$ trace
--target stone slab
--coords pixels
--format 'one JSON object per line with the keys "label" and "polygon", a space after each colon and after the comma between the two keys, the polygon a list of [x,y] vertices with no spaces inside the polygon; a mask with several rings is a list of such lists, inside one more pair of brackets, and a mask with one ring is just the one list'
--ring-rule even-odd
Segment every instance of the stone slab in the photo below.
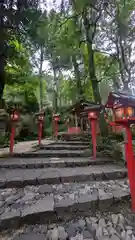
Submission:
{"label": "stone slab", "polygon": [[0,164],[0,169],[3,168],[15,169],[19,168],[26,169],[40,168],[57,167],[73,167],[82,166],[97,165],[101,165],[106,164],[111,162],[111,160],[107,158],[98,158],[97,160],[93,160],[92,158],[83,157],[79,158],[65,158],[53,157],[51,158],[44,159],[42,158],[34,158],[30,159],[28,158],[16,158],[4,159],[6,158],[1,159]]}
{"label": "stone slab", "polygon": [[116,190],[118,189],[112,191],[112,192],[114,199],[114,200],[119,201],[121,201],[121,199],[125,200],[129,200],[130,196],[130,195],[128,191],[121,191],[121,189]]}
{"label": "stone slab", "polygon": [[0,217],[0,229],[6,229],[14,227],[18,227],[19,225],[19,220],[21,219],[21,215],[20,211],[16,210],[9,212],[7,212],[3,213]]}
{"label": "stone slab", "polygon": [[109,208],[113,203],[114,197],[112,193],[113,192],[106,192],[105,190],[99,189],[98,193],[99,191],[99,207],[101,211],[103,211]]}
{"label": "stone slab", "polygon": [[[0,172],[1,177],[0,178],[0,187],[2,188],[6,186],[7,187],[20,187],[28,185],[35,185],[40,184],[38,185],[47,184],[56,184],[62,182],[69,182],[76,181],[81,182],[85,181],[104,180],[119,179],[127,175],[127,170],[124,168],[118,167],[117,165],[109,164],[105,166],[101,165],[84,167],[66,168],[60,168],[38,169],[26,169],[25,171],[22,169],[15,170],[5,169],[1,169]],[[109,178],[104,178],[104,177],[107,173],[108,177]]]}
{"label": "stone slab", "polygon": [[78,141],[61,141],[59,140],[54,143],[50,144],[51,145],[57,144],[58,145],[68,145],[66,144],[71,145],[73,146],[74,145],[82,145],[89,146],[90,142],[88,141],[80,141],[82,140]]}
{"label": "stone slab", "polygon": [[[16,193],[16,189],[9,189],[1,196],[7,196],[4,201],[5,205],[5,212],[0,214],[0,228],[3,229],[13,227],[17,227],[22,224],[26,224],[45,223],[46,221],[50,221],[54,218],[58,220],[60,216],[66,216],[63,214],[72,214],[81,212],[83,213],[90,211],[94,211],[98,209],[103,210],[106,205],[108,209],[110,207],[118,201],[129,200],[130,196],[129,190],[125,191],[125,180],[115,180],[117,181],[98,182],[94,182],[94,185],[90,182],[82,183],[72,183],[56,185],[52,185],[52,193],[47,194],[43,192],[40,193],[42,186],[28,186],[20,190],[24,191],[25,195],[21,194],[21,201],[18,202],[18,192]],[[6,205],[11,193],[14,200],[14,204],[10,208]],[[21,208],[13,210],[15,204],[21,204],[22,200],[24,203]],[[36,196],[41,197],[37,200]],[[2,205],[0,210],[4,209]],[[126,188],[129,189],[128,183]],[[43,186],[48,187],[46,185]],[[115,194],[117,191],[117,195]]]}
{"label": "stone slab", "polygon": [[[113,239],[117,240],[122,239],[124,240],[131,239],[133,240],[135,235],[135,228],[131,219],[127,222],[126,222],[128,209],[125,204],[124,206],[126,209],[123,214],[123,211],[119,209],[120,213],[116,214],[112,212],[104,213],[100,213],[96,212],[95,217],[87,216],[89,217],[84,216],[74,217],[61,221],[56,223],[44,224],[39,224],[27,226],[23,226],[23,227],[16,230],[11,230],[0,233],[0,239],[3,240],[41,240],[66,240],[70,239],[81,240],[86,239],[93,240],[104,240]],[[117,220],[118,224],[114,226],[114,215],[116,220]],[[121,223],[124,222],[124,225]],[[41,237],[44,235],[44,238]],[[119,206],[116,207],[119,208]]]}
{"label": "stone slab", "polygon": [[46,145],[42,145],[38,148],[40,149],[49,150],[80,150],[89,149],[89,146],[85,145],[69,145],[68,143],[64,145],[63,144],[59,144],[58,145],[56,144]]}
{"label": "stone slab", "polygon": [[73,207],[76,203],[77,202],[72,199],[69,199],[68,197],[63,199],[62,199],[57,203],[55,205],[55,209],[56,211],[62,209],[67,209],[69,212],[69,208],[72,207],[73,209]]}
{"label": "stone slab", "polygon": [[89,194],[85,194],[81,196],[77,199],[77,209],[80,211],[86,211],[86,212],[90,210],[91,208],[94,213],[95,210],[98,206],[99,201],[98,201],[99,199],[98,194],[98,190],[95,191]]}
{"label": "stone slab", "polygon": [[53,196],[47,196],[42,199],[38,201],[30,207],[27,207],[22,210],[21,216],[24,218],[26,218],[32,215],[34,217],[38,217],[36,216],[37,214],[53,212],[54,208],[54,200]]}
{"label": "stone slab", "polygon": [[11,156],[14,157],[15,157],[19,158],[17,157],[23,158],[27,157],[28,158],[41,157],[39,158],[43,157],[41,158],[47,157],[45,158],[52,157],[81,157],[90,156],[90,155],[89,151],[81,150],[53,150],[36,150],[32,152],[20,153],[15,153]]}
{"label": "stone slab", "polygon": [[24,233],[20,234],[19,235],[14,237],[13,240],[45,240],[45,235],[43,234],[33,233],[29,233],[25,234],[27,233],[22,234]]}

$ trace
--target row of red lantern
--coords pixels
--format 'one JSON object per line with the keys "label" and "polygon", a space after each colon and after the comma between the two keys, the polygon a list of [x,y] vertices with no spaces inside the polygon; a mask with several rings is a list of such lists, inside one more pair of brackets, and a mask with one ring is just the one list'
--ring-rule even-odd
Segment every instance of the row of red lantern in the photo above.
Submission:
{"label": "row of red lantern", "polygon": [[[18,111],[14,110],[11,115],[11,126],[10,143],[10,152],[12,155],[14,148],[14,141],[16,128],[16,124],[20,119],[20,115]],[[42,136],[43,126],[44,120],[44,116],[45,116],[44,112],[40,112],[39,114],[38,112],[38,119],[37,117],[39,127],[38,128],[38,142],[39,146],[41,144]],[[58,134],[58,122],[60,119],[60,115],[58,114],[53,114],[54,128],[54,133],[56,138]]]}

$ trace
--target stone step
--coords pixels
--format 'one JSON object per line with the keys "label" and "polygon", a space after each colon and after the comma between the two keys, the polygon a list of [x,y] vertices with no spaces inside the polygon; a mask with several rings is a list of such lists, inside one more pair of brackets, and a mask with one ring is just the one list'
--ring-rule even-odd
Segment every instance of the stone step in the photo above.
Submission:
{"label": "stone step", "polygon": [[98,158],[95,160],[94,160],[91,158],[44,158],[30,158],[32,159],[26,158],[11,158],[6,160],[5,158],[1,158],[0,165],[0,169],[3,168],[15,169],[18,168],[26,169],[41,168],[49,168],[49,167],[53,168],[58,167],[58,168],[67,167],[77,167],[93,165],[100,165],[107,164],[112,162],[113,164],[113,161],[107,158]]}
{"label": "stone step", "polygon": [[127,169],[121,167],[114,164],[109,164],[105,166],[101,165],[84,167],[66,168],[57,168],[35,169],[24,169],[13,169],[0,169],[0,188],[13,187],[22,187],[28,185],[38,185],[49,184],[53,184],[57,183],[58,184],[66,182],[70,182],[77,181],[75,182],[93,181],[110,180],[119,179],[123,178],[127,176]]}
{"label": "stone step", "polygon": [[71,134],[65,133],[61,135],[60,133],[58,136],[58,140],[73,141],[81,141],[86,142],[84,141],[88,142],[91,137],[90,135],[84,136],[83,136],[79,134]]}
{"label": "stone step", "polygon": [[[65,218],[61,221],[58,222],[37,224],[24,225],[17,229],[12,229],[0,232],[0,239],[3,240],[43,240],[47,239],[52,240],[50,239],[59,240],[65,240],[72,239],[79,240],[83,239],[96,240],[125,240],[130,239],[134,240],[135,236],[135,226],[133,223],[133,214],[129,213],[129,209],[128,208],[127,203],[121,205],[119,203],[117,206],[118,212],[114,214],[114,212],[109,210],[110,211],[99,213],[97,210],[92,216],[89,210],[89,215],[83,216],[82,215],[78,216],[75,215],[70,218]],[[120,208],[123,207],[124,211]]]}
{"label": "stone step", "polygon": [[87,150],[64,150],[66,149],[62,150],[37,150],[37,149],[30,152],[20,153],[15,153],[11,156],[16,157],[23,157],[23,158],[27,157],[31,158],[36,157],[36,158],[41,157],[39,158],[44,157],[42,158],[48,157],[46,158],[51,157],[85,157],[90,156],[90,151],[86,149]]}
{"label": "stone step", "polygon": [[38,148],[40,149],[51,150],[71,150],[69,151],[76,150],[82,150],[89,149],[89,146],[85,145],[70,145],[67,143],[66,145],[64,144],[59,145],[61,144],[54,144],[46,145],[42,145]]}
{"label": "stone step", "polygon": [[67,145],[67,144],[72,146],[73,145],[78,145],[76,146],[81,145],[89,146],[90,142],[88,141],[66,141],[62,140],[64,141],[59,140],[55,142],[50,144],[51,145],[55,144],[60,145],[58,144],[63,145]]}
{"label": "stone step", "polygon": [[75,136],[69,136],[65,138],[64,137],[61,139],[59,140],[63,141],[65,141],[69,142],[67,141],[72,142],[70,141],[75,142],[81,141],[82,142],[86,142],[86,143],[90,141],[88,140],[92,138],[91,137],[89,138],[83,138]]}
{"label": "stone step", "polygon": [[94,183],[90,182],[78,183],[68,183],[51,185],[29,186],[22,188],[18,189],[14,188],[0,189],[1,196],[0,205],[0,230],[4,229],[15,228],[23,224],[30,224],[51,222],[52,221],[64,220],[67,214],[71,214],[71,216],[80,213],[86,214],[91,211],[94,212],[99,210],[103,211],[109,210],[112,205],[127,200],[129,201],[130,196],[130,192],[128,182],[126,179],[121,180],[107,181],[99,182],[95,181]]}
{"label": "stone step", "polygon": [[[134,240],[135,236],[135,227],[133,219],[133,214],[130,213],[126,201],[125,205],[123,202],[122,207],[119,203],[117,206],[118,212],[115,213],[109,209],[109,211],[100,213],[97,211],[92,215],[90,211],[84,216],[80,215],[79,217],[75,215],[69,218],[64,218],[63,220],[51,223],[33,224],[21,226],[20,228],[7,230],[0,233],[0,239],[3,240],[43,240],[47,239],[62,240],[74,239],[79,240],[83,239],[98,240],[125,240],[130,239]],[[121,209],[124,208],[124,211]]]}

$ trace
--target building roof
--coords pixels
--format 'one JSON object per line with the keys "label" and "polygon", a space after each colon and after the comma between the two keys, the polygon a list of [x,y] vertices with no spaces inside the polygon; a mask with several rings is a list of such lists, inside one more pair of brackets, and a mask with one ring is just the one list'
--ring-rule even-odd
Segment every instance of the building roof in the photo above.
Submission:
{"label": "building roof", "polygon": [[73,105],[68,108],[68,111],[73,114],[79,114],[84,111],[85,108],[88,107],[96,106],[97,104],[96,103],[92,101],[87,101],[81,100],[77,102]]}
{"label": "building roof", "polygon": [[109,108],[116,106],[116,105],[127,106],[134,106],[135,108],[135,96],[131,95],[131,93],[125,92],[127,93],[123,92],[110,92],[110,94],[109,94],[107,102],[105,106],[107,107],[111,107]]}

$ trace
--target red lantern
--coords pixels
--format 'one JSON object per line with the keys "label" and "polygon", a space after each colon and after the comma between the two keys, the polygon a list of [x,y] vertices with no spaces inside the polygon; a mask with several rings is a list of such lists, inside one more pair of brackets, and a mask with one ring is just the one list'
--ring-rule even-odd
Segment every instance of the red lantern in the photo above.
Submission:
{"label": "red lantern", "polygon": [[19,115],[15,110],[11,115],[11,120],[14,121],[18,121],[19,119]]}
{"label": "red lantern", "polygon": [[59,118],[61,117],[58,116],[54,117],[55,122],[56,121],[59,121],[61,119]]}
{"label": "red lantern", "polygon": [[60,119],[60,114],[53,114],[53,118],[55,121],[59,121]]}
{"label": "red lantern", "polygon": [[134,109],[132,107],[128,107],[126,110],[127,117],[133,117],[134,115]]}
{"label": "red lantern", "polygon": [[97,116],[96,112],[90,112],[88,113],[88,117],[89,119],[93,118],[97,118]]}
{"label": "red lantern", "polygon": [[44,121],[44,117],[43,114],[38,116],[38,120],[42,122]]}
{"label": "red lantern", "polygon": [[124,117],[124,108],[119,107],[121,108],[116,108],[114,112],[115,114],[116,119],[119,119]]}

